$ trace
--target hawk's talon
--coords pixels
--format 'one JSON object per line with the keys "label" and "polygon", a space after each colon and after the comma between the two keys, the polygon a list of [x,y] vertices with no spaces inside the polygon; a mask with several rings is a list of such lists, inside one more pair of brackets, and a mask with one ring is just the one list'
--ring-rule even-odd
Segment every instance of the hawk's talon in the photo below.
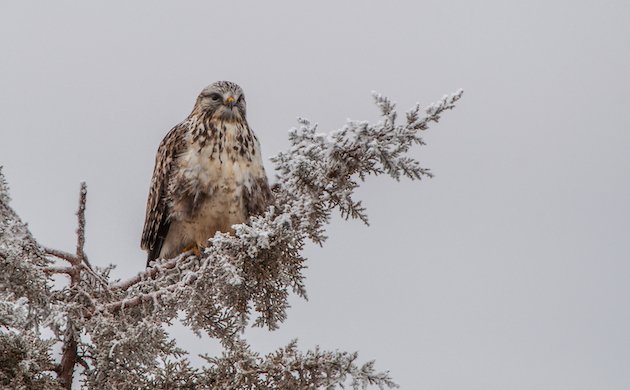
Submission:
{"label": "hawk's talon", "polygon": [[192,251],[193,253],[196,257],[200,257],[201,255],[201,247],[195,244],[188,246],[183,249],[182,252],[183,253],[187,252]]}

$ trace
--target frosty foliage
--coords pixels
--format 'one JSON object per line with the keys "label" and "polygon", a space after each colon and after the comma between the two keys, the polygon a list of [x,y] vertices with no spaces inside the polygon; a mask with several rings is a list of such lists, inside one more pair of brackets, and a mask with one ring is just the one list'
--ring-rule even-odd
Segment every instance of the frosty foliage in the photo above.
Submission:
{"label": "frosty foliage", "polygon": [[5,389],[61,389],[60,385],[50,371],[52,366],[50,352],[52,342],[44,340],[32,334],[25,332],[21,334],[13,331],[2,331],[0,334],[0,388]]}
{"label": "frosty foliage", "polygon": [[[368,175],[386,174],[397,180],[403,177],[418,179],[432,174],[408,154],[411,146],[424,144],[419,132],[438,120],[444,111],[452,109],[463,93],[459,91],[422,110],[418,104],[399,123],[393,102],[375,93],[375,102],[381,112],[381,120],[376,123],[349,121],[341,130],[318,134],[316,126],[304,119],[289,133],[290,149],[272,158],[275,168],[274,203],[264,214],[252,219],[249,224],[235,225],[235,235],[219,233],[209,239],[209,246],[199,258],[187,252],[173,259],[157,261],[153,267],[127,280],[113,281],[108,277],[112,267],[92,269],[83,251],[85,224],[84,214],[86,189],[82,186],[78,215],[79,227],[76,253],[72,254],[43,247],[37,244],[9,205],[8,189],[0,171],[0,259],[3,271],[0,276],[0,356],[5,356],[1,369],[0,384],[10,383],[16,387],[59,386],[70,388],[74,369],[78,367],[82,383],[90,388],[115,389],[157,388],[270,389],[304,389],[348,387],[355,389],[397,387],[387,373],[376,371],[372,362],[358,365],[356,353],[321,351],[300,352],[295,341],[271,354],[262,356],[252,351],[241,336],[248,325],[277,329],[285,319],[290,291],[306,299],[303,271],[306,259],[300,255],[307,239],[319,244],[325,242],[325,228],[335,208],[346,218],[357,218],[367,223],[367,213],[353,192]],[[193,368],[163,326],[179,319],[194,331],[219,340],[225,350],[205,357],[207,365],[201,368]],[[70,283],[61,289],[53,288],[51,274],[67,274]],[[51,358],[51,347],[56,342],[62,346],[62,359]],[[38,330],[42,327],[48,327],[55,336],[47,341]]]}
{"label": "frosty foliage", "polygon": [[54,309],[60,307],[55,304],[49,284],[49,278],[43,270],[50,262],[43,254],[27,228],[8,204],[9,200],[8,187],[0,169],[0,271],[0,335],[0,387],[5,388],[53,388],[58,385],[49,371],[53,370],[53,363],[48,353],[53,341],[44,339],[39,330],[39,326],[51,321],[54,315]]}
{"label": "frosty foliage", "polygon": [[[0,168],[0,210],[0,270],[0,302],[7,300],[16,301],[21,298],[27,304],[15,306],[26,309],[28,320],[25,322],[30,324],[39,318],[38,311],[46,311],[50,298],[50,290],[48,284],[48,277],[42,269],[51,262],[42,253],[26,226],[8,204],[9,200],[8,189]],[[0,317],[0,324],[5,324],[5,317]]]}

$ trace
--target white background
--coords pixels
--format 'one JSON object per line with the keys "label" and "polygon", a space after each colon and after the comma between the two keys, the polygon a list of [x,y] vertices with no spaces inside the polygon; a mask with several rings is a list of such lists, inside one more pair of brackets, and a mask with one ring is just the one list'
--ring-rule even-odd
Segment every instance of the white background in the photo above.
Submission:
{"label": "white background", "polygon": [[[121,2],[0,2],[0,163],[12,189],[13,205],[41,243],[72,251],[79,181],[88,181],[87,250],[93,265],[117,264],[116,277],[128,277],[144,269],[146,255],[138,248],[156,147],[168,130],[187,116],[200,89],[221,78],[238,82],[247,93],[249,121],[261,140],[264,156],[271,156],[287,147],[287,133],[298,115],[319,123],[323,132],[341,127],[346,119],[377,119],[369,92],[376,90],[396,100],[403,111],[418,101],[426,104],[462,87],[466,92],[458,107],[424,135],[429,145],[413,152],[437,177],[420,183],[371,177],[358,192],[369,211],[371,226],[334,219],[325,247],[308,246],[307,285],[310,301],[294,300],[288,319],[279,331],[252,330],[247,335],[257,351],[268,352],[298,336],[301,348],[358,350],[362,361],[373,359],[406,389],[626,389],[630,387],[630,205],[630,109],[629,3],[624,1],[462,1],[385,2],[175,2],[151,1]],[[172,330],[191,353],[219,353],[216,344],[199,341],[178,325]]]}

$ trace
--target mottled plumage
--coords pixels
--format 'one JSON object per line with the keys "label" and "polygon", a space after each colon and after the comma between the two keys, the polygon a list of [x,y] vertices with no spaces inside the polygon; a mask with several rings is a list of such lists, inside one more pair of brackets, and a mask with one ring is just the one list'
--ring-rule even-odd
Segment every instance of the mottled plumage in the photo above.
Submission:
{"label": "mottled plumage", "polygon": [[192,113],[165,136],[158,149],[148,200],[141,247],[148,251],[147,266],[153,260],[159,258],[171,258],[186,250],[197,249],[206,246],[208,241],[217,231],[232,232],[231,225],[247,222],[250,216],[264,212],[270,202],[271,194],[262,162],[259,142],[247,123],[245,98],[239,85],[226,81],[219,81],[205,88],[199,95]]}

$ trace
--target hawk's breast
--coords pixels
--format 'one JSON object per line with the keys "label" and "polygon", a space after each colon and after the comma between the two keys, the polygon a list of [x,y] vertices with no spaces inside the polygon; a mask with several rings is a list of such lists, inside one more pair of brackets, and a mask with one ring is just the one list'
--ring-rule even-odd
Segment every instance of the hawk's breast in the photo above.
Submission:
{"label": "hawk's breast", "polygon": [[269,190],[257,140],[247,126],[239,123],[220,123],[204,137],[197,137],[191,132],[188,138],[189,146],[178,159],[178,170],[171,189],[171,231],[184,241],[192,240],[204,246],[208,238],[214,235],[216,231],[231,232],[233,224],[246,223],[249,217],[248,203],[252,195],[264,190],[265,195]]}

